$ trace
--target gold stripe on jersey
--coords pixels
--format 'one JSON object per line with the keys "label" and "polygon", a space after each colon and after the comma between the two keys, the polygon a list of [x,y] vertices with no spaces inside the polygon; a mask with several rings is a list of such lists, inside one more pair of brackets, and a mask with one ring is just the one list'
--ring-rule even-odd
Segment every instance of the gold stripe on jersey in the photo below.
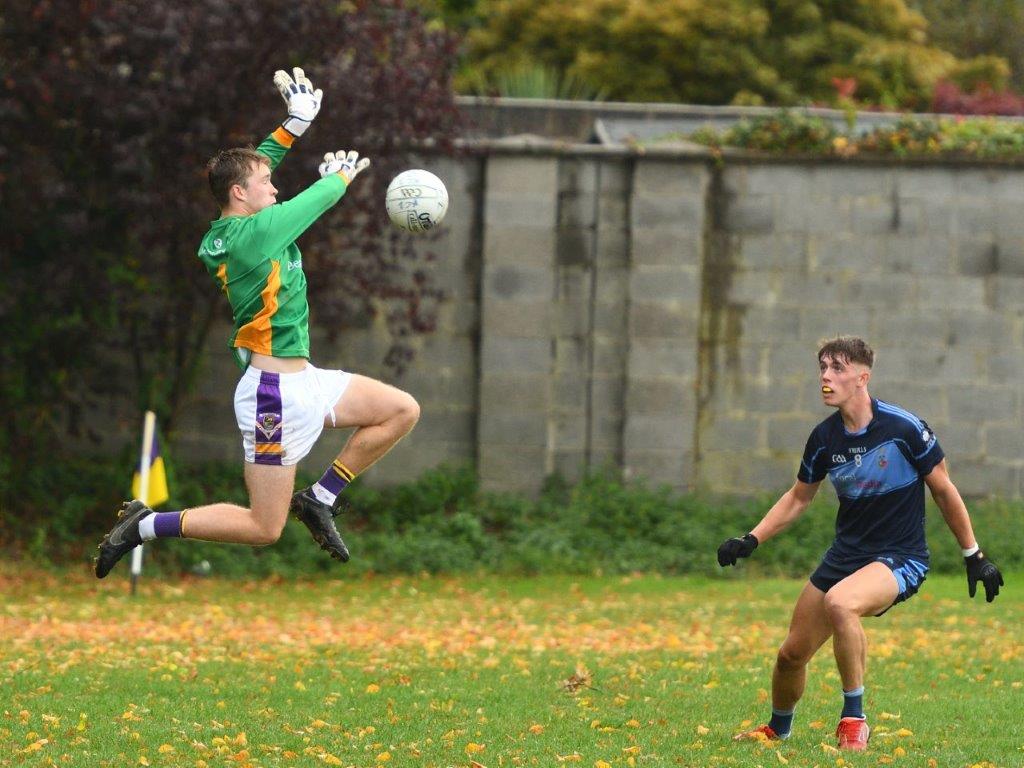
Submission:
{"label": "gold stripe on jersey", "polygon": [[290,148],[294,141],[295,137],[291,134],[282,126],[280,126],[270,135],[277,143],[286,148]]}
{"label": "gold stripe on jersey", "polygon": [[224,293],[228,296],[227,275],[227,263],[225,262],[218,266],[217,273],[217,277],[221,282],[221,287]]}
{"label": "gold stripe on jersey", "polygon": [[271,261],[271,271],[267,278],[267,283],[261,294],[263,305],[262,309],[254,315],[252,321],[240,328],[236,336],[234,346],[248,349],[253,352],[268,355],[272,354],[273,332],[271,324],[271,319],[278,309],[278,294],[281,288],[280,271],[280,262]]}
{"label": "gold stripe on jersey", "polygon": [[271,443],[257,443],[255,446],[255,452],[258,454],[281,454],[283,450],[281,442],[275,442]]}

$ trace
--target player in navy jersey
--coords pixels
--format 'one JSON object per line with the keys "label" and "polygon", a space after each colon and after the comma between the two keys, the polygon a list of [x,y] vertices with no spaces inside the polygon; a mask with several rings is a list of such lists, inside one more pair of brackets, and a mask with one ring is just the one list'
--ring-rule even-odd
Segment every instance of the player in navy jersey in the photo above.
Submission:
{"label": "player in navy jersey", "polygon": [[782,496],[747,535],[727,540],[718,550],[718,562],[723,567],[751,554],[757,546],[784,530],[805,511],[827,474],[839,497],[835,539],[797,600],[787,636],[778,653],[772,680],[772,716],[768,723],[734,738],[738,739],[778,739],[790,736],[794,710],[805,689],[807,663],[831,636],[845,701],[837,730],[840,749],[865,750],[869,734],[862,704],[867,642],[861,621],[864,616],[878,616],[917,592],[929,569],[929,553],[925,539],[925,484],[964,553],[970,597],[974,597],[979,580],[984,586],[988,603],[998,595],[1003,579],[998,569],[979,549],[964,502],[948,474],[944,454],[932,430],[920,418],[898,406],[871,397],[867,391],[875,354],[861,338],[839,337],[823,344],[818,353],[822,402],[838,410],[811,431],[794,486]]}

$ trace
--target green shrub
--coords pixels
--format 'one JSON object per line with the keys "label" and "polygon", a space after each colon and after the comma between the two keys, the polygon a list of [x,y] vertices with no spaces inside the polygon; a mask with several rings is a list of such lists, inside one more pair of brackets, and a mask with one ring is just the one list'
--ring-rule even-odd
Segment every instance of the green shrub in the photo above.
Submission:
{"label": "green shrub", "polygon": [[[722,570],[714,557],[722,540],[749,531],[778,497],[772,494],[749,498],[688,494],[617,480],[613,470],[593,474],[574,485],[552,477],[536,501],[512,494],[482,492],[471,467],[429,470],[414,482],[386,489],[365,488],[358,479],[346,493],[354,509],[340,520],[354,559],[342,568],[318,549],[302,525],[290,519],[278,543],[261,548],[172,539],[147,548],[146,573],[171,574],[194,571],[206,560],[211,573],[229,578],[308,575],[352,576],[367,573],[473,572],[482,571],[515,574],[660,572],[670,574],[692,573],[734,578],[749,574],[807,576],[832,541],[836,509],[834,494],[823,491],[793,527],[758,549],[741,568]],[[96,543],[107,529],[126,480],[122,468],[106,463],[67,463],[68,478],[56,478],[57,486],[75,487],[9,545],[14,555],[45,564],[81,562],[91,558]],[[1024,537],[1015,521],[1024,509],[1023,501],[986,501],[969,505],[979,541],[1001,568],[1024,569]],[[202,466],[172,475],[170,509],[216,500],[246,503],[240,466]],[[937,509],[930,505],[926,519],[934,572],[962,572],[960,551]],[[300,476],[303,485],[315,478]]]}
{"label": "green shrub", "polygon": [[742,120],[728,130],[726,144],[768,152],[801,153],[826,153],[831,151],[837,131],[830,121],[796,112],[783,111],[775,115]]}
{"label": "green shrub", "polygon": [[841,132],[828,120],[789,111],[782,111],[776,114],[742,120],[722,132],[705,126],[688,135],[689,140],[716,150],[731,147],[775,154],[804,154],[844,157],[859,155],[875,155],[905,157],[925,157],[934,156],[997,159],[1010,159],[1024,157],[1024,123],[990,118],[939,119],[910,116],[900,119],[895,125],[879,127],[862,134],[853,131]]}

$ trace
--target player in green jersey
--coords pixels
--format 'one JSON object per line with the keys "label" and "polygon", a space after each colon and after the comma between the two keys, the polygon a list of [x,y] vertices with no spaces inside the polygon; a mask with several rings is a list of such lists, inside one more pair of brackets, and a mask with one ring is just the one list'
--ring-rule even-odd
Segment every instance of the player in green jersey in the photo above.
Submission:
{"label": "player in green jersey", "polygon": [[[100,543],[95,574],[102,579],[123,555],[147,539],[181,537],[256,545],[272,544],[280,535],[290,510],[308,527],[316,542],[334,558],[347,562],[350,555],[333,521],[342,507],[339,494],[360,473],[372,465],[413,428],[419,417],[419,405],[411,395],[377,380],[343,371],[319,369],[309,363],[308,306],[301,254],[294,241],[339,200],[369,161],[354,151],[328,153],[319,168],[321,178],[290,200],[279,204],[271,175],[295,140],[302,135],[318,114],[323,93],[314,87],[299,67],[292,75],[279,70],[273,79],[288,106],[288,118],[256,148],[228,149],[217,154],[207,166],[211,190],[222,212],[202,241],[198,256],[226,295],[235,321],[230,343],[244,371],[235,391],[235,410],[245,453],[245,476],[251,507],[217,503],[174,512],[154,513],[138,500],[123,503],[116,525]],[[334,462],[314,485],[294,493],[296,465],[310,450],[324,428],[356,428]]]}

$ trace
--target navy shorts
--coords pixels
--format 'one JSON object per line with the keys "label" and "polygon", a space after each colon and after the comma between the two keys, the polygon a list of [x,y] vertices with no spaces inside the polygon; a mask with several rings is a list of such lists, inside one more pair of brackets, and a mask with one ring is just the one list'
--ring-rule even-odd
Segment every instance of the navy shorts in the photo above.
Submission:
{"label": "navy shorts", "polygon": [[810,581],[816,588],[826,593],[840,581],[872,562],[881,562],[889,567],[897,581],[898,593],[893,605],[909,599],[916,593],[925,579],[929,568],[928,560],[907,555],[889,554],[840,561],[832,559],[827,555],[810,577]]}

